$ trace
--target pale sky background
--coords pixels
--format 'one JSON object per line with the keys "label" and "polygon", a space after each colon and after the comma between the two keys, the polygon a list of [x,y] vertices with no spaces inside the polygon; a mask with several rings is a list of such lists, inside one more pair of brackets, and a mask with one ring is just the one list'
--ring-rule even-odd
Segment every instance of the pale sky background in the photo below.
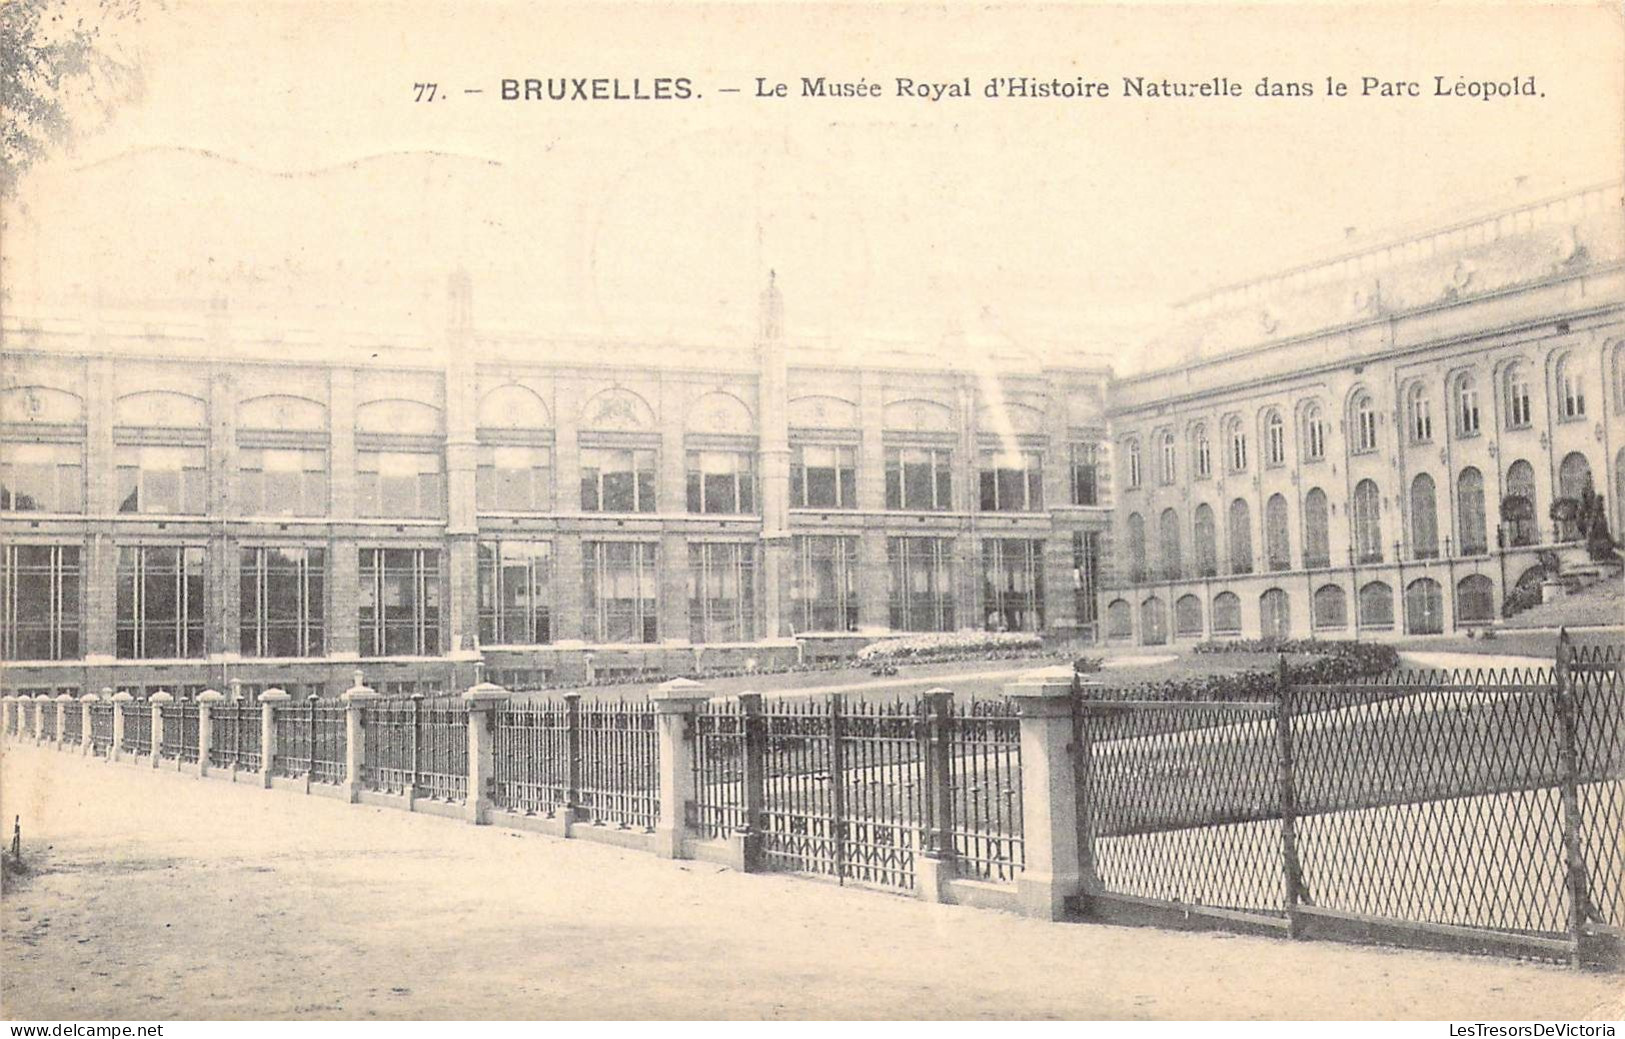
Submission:
{"label": "pale sky background", "polygon": [[[748,334],[767,269],[777,270],[792,335],[837,342],[877,337],[936,344],[947,327],[987,325],[1020,340],[1058,341],[1115,352],[1119,371],[1165,360],[1130,349],[1167,303],[1347,247],[1346,227],[1372,234],[1625,177],[1625,33],[1616,7],[1247,7],[570,6],[505,4],[171,3],[122,38],[145,57],[147,92],[96,135],[28,177],[2,247],[13,308],[73,316],[93,300],[181,312],[222,291],[237,309],[302,329],[333,319],[408,330],[441,322],[446,274],[459,263],[473,272],[477,325],[563,335],[735,340]],[[1124,76],[1237,79],[1250,93],[1239,100],[753,100],[754,76],[797,84],[800,76],[930,80],[1016,75],[1107,80],[1118,95]],[[701,99],[662,103],[500,102],[501,77],[688,75]],[[1324,80],[1368,75],[1419,80],[1535,76],[1546,97],[1511,101],[1326,99]],[[1260,76],[1314,82],[1316,98],[1259,101],[1249,91]],[[450,101],[413,103],[416,81],[436,81]]]}

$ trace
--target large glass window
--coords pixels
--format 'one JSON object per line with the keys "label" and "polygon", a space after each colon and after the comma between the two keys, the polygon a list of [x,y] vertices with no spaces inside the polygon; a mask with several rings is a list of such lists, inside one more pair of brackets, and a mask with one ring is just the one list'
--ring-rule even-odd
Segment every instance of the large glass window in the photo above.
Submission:
{"label": "large glass window", "polygon": [[1457,492],[1457,505],[1459,517],[1459,553],[1467,556],[1483,554],[1487,551],[1487,533],[1483,476],[1476,467],[1463,468],[1458,478]]}
{"label": "large glass window", "polygon": [[1228,428],[1229,456],[1229,464],[1232,472],[1241,472],[1246,470],[1248,466],[1248,446],[1246,433],[1239,419],[1232,419]]}
{"label": "large glass window", "polygon": [[1345,593],[1342,587],[1334,584],[1325,584],[1315,591],[1312,602],[1312,624],[1315,630],[1340,629],[1347,627],[1347,610]]}
{"label": "large glass window", "polygon": [[1270,466],[1284,465],[1286,456],[1285,439],[1285,425],[1280,413],[1271,411],[1266,421],[1266,464]]}
{"label": "large glass window", "polygon": [[1572,357],[1564,356],[1557,364],[1557,385],[1559,418],[1565,421],[1584,418],[1586,414],[1586,403],[1584,382]]}
{"label": "large glass window", "polygon": [[1133,583],[1141,583],[1147,577],[1147,553],[1145,523],[1141,515],[1136,512],[1128,516],[1125,523],[1126,530],[1127,568],[1129,580]]}
{"label": "large glass window", "polygon": [[441,601],[438,551],[430,549],[400,549],[364,548],[360,550],[359,585],[359,642],[361,656],[436,656],[440,651]]}
{"label": "large glass window", "polygon": [[1129,439],[1124,445],[1126,476],[1126,484],[1129,489],[1136,489],[1140,487],[1142,482],[1142,462],[1139,442],[1135,439]]}
{"label": "large glass window", "polygon": [[848,445],[801,444],[794,447],[791,460],[790,487],[791,506],[809,508],[856,508],[856,447]]}
{"label": "large glass window", "polygon": [[1439,544],[1436,509],[1436,493],[1434,481],[1427,473],[1416,475],[1412,483],[1410,499],[1411,523],[1411,534],[1413,557],[1417,559],[1435,559],[1439,553]]}
{"label": "large glass window", "polygon": [[122,546],[118,551],[116,626],[116,655],[124,659],[200,657],[205,655],[204,628],[206,550],[200,546]]}
{"label": "large glass window", "polygon": [[82,446],[76,443],[31,443],[7,442],[0,445],[0,511],[35,511],[61,513],[78,513],[83,511]]}
{"label": "large glass window", "polygon": [[1527,428],[1532,422],[1532,408],[1530,384],[1526,370],[1523,366],[1515,364],[1508,367],[1505,377],[1507,394],[1506,407],[1506,422],[1509,429]]}
{"label": "large glass window", "polygon": [[1328,499],[1319,487],[1310,489],[1304,499],[1304,567],[1310,569],[1330,566],[1328,515]]}
{"label": "large glass window", "polygon": [[1373,401],[1369,394],[1362,393],[1354,401],[1351,415],[1354,427],[1355,453],[1367,453],[1377,450],[1377,416]]}
{"label": "large glass window", "polygon": [[1250,512],[1250,508],[1245,499],[1237,498],[1232,501],[1229,510],[1229,552],[1230,574],[1240,575],[1252,573],[1253,565]]}
{"label": "large glass window", "polygon": [[750,545],[725,543],[713,544],[689,544],[688,588],[690,623],[690,641],[698,644],[749,641],[757,637],[755,620],[754,547]]}
{"label": "large glass window", "polygon": [[886,453],[886,508],[894,510],[947,510],[952,508],[952,455],[950,450],[935,448],[887,448]]}
{"label": "large glass window", "polygon": [[1291,569],[1290,544],[1290,533],[1287,502],[1284,496],[1278,493],[1267,499],[1265,510],[1265,551],[1268,568],[1273,571],[1282,571]]}
{"label": "large glass window", "polygon": [[1180,531],[1178,518],[1174,508],[1164,509],[1159,518],[1159,552],[1162,575],[1166,580],[1176,580],[1182,577],[1182,560]]}
{"label": "large glass window", "polygon": [[325,450],[305,448],[241,448],[238,453],[240,513],[249,516],[324,516],[328,508],[328,476]]}
{"label": "large glass window", "polygon": [[651,513],[657,510],[656,479],[656,452],[652,449],[608,448],[585,448],[580,452],[581,509],[588,512]]}
{"label": "large glass window", "polygon": [[1424,443],[1432,441],[1432,423],[1431,400],[1422,384],[1418,383],[1412,386],[1408,397],[1411,422],[1411,438],[1414,443]]}
{"label": "large glass window", "polygon": [[1197,478],[1207,478],[1211,476],[1212,470],[1212,454],[1211,443],[1204,427],[1198,427],[1194,435],[1194,460]]}
{"label": "large glass window", "polygon": [[955,631],[952,540],[936,538],[893,537],[887,540],[889,576],[889,626],[895,630],[918,631]]}
{"label": "large glass window", "polygon": [[985,625],[992,630],[1037,632],[1044,628],[1043,541],[1033,539],[985,539],[982,544],[984,591],[984,603],[988,612]]}
{"label": "large glass window", "polygon": [[1508,468],[1505,488],[1506,494],[1501,504],[1501,516],[1505,529],[1507,543],[1512,546],[1534,545],[1539,539],[1538,515],[1536,510],[1534,470],[1531,464],[1525,460],[1520,459],[1513,462]]}
{"label": "large glass window", "polygon": [[443,514],[442,461],[439,452],[364,450],[357,454],[357,500],[359,515],[371,518],[438,518]]}
{"label": "large glass window", "polygon": [[240,652],[247,657],[294,657],[321,656],[324,652],[325,551],[320,548],[288,547],[253,547],[240,550]]}
{"label": "large glass window", "polygon": [[79,546],[35,545],[7,545],[0,549],[0,660],[64,660],[80,658],[81,555]]}
{"label": "large glass window", "polygon": [[1324,420],[1319,405],[1310,405],[1304,412],[1304,456],[1306,461],[1319,461],[1324,459],[1326,450],[1325,436],[1326,432]]}
{"label": "large glass window", "polygon": [[1240,599],[1234,592],[1222,592],[1214,597],[1211,609],[1211,621],[1214,635],[1230,635],[1239,634],[1241,630],[1241,616]]}
{"label": "large glass window", "polygon": [[1043,499],[1041,456],[1036,452],[1013,452],[983,451],[980,458],[980,507],[982,511],[1040,511],[1044,508]]}
{"label": "large glass window", "polygon": [[1365,478],[1356,485],[1352,505],[1352,522],[1355,558],[1358,563],[1382,562],[1383,552],[1380,513],[1380,494],[1374,481]]}
{"label": "large glass window", "polygon": [[1205,503],[1198,505],[1195,511],[1193,525],[1196,569],[1198,577],[1210,577],[1217,576],[1216,524],[1212,507]]}
{"label": "large glass window", "polygon": [[637,542],[584,542],[583,561],[585,629],[588,639],[602,643],[652,643],[658,641],[656,545]]}
{"label": "large glass window", "polygon": [[1176,440],[1174,435],[1170,430],[1160,436],[1160,478],[1162,483],[1166,485],[1174,483],[1177,475],[1177,461]]}
{"label": "large glass window", "polygon": [[206,448],[199,446],[120,445],[114,450],[120,512],[168,515],[201,515],[206,512],[207,492],[207,469]]}
{"label": "large glass window", "polygon": [[795,538],[796,565],[790,591],[792,614],[797,631],[855,631],[858,622],[857,553],[857,538],[852,536],[799,536]]}
{"label": "large glass window", "polygon": [[1476,436],[1480,431],[1481,426],[1478,393],[1476,381],[1471,374],[1460,375],[1457,385],[1457,410],[1459,435],[1465,437]]}
{"label": "large glass window", "polygon": [[479,446],[476,479],[476,504],[480,511],[541,513],[550,512],[553,507],[552,479],[553,475],[552,448],[544,446],[497,444],[488,444]]}
{"label": "large glass window", "polygon": [[1393,628],[1393,592],[1390,586],[1380,581],[1372,581],[1361,587],[1358,597],[1358,619],[1360,628],[1386,630]]}
{"label": "large glass window", "polygon": [[1098,622],[1098,577],[1100,570],[1100,535],[1096,532],[1073,531],[1074,588],[1077,621],[1081,625],[1090,625]]}
{"label": "large glass window", "polygon": [[1070,447],[1070,500],[1073,505],[1099,505],[1098,480],[1098,450],[1095,444],[1073,443]]}
{"label": "large glass window", "polygon": [[486,645],[520,645],[543,644],[551,641],[551,581],[552,543],[548,541],[492,540],[478,543],[478,602],[480,641]]}
{"label": "large glass window", "polygon": [[687,451],[687,508],[690,513],[730,514],[750,514],[756,511],[754,452],[734,450]]}

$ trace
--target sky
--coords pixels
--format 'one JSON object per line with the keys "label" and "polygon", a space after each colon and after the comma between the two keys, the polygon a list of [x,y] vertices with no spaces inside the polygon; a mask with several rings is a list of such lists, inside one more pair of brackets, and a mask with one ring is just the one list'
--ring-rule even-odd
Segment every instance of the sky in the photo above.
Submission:
{"label": "sky", "polygon": [[[142,58],[146,89],[103,127],[29,175],[12,207],[0,256],[12,307],[70,314],[94,301],[183,309],[222,293],[238,308],[302,327],[333,318],[408,329],[442,320],[445,277],[459,265],[473,274],[476,324],[556,335],[721,340],[749,334],[767,270],[776,271],[791,334],[812,341],[887,339],[936,343],[948,328],[984,328],[1014,340],[1057,341],[1112,353],[1121,371],[1164,361],[1135,348],[1169,303],[1404,229],[1519,198],[1547,195],[1625,177],[1625,29],[1607,6],[1330,6],[594,5],[359,3],[147,3],[140,25],[121,28],[116,42]],[[502,102],[502,78],[688,76],[697,99],[660,102]],[[896,77],[939,83],[1014,75],[1107,82],[1116,96],[1099,101],[894,97]],[[1543,97],[1496,100],[1324,96],[1328,76],[1359,86],[1365,76],[1421,82],[1533,77]],[[1123,77],[1199,82],[1226,76],[1248,92],[1242,99],[1123,99]],[[801,76],[880,83],[885,97],[832,99],[798,97]],[[1313,98],[1258,100],[1250,91],[1261,77],[1316,86]],[[786,99],[755,98],[756,77],[789,85]],[[416,101],[414,84],[430,82],[445,100]]]}

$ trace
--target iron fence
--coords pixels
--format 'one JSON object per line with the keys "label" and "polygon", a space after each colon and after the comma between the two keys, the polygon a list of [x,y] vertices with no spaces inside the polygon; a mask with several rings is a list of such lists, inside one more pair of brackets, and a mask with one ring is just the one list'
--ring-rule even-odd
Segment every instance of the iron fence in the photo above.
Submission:
{"label": "iron fence", "polygon": [[746,805],[747,725],[760,726],[760,697],[752,697],[707,702],[700,705],[694,719],[694,740],[693,755],[695,798],[689,807],[686,825],[702,839],[722,839],[760,824],[759,820],[752,820]]}
{"label": "iron fence", "polygon": [[262,711],[258,706],[243,702],[222,703],[211,706],[211,731],[210,766],[252,772],[261,770],[261,733]]}
{"label": "iron fence", "polygon": [[161,757],[185,762],[196,763],[198,757],[199,737],[199,710],[196,702],[173,702],[162,707],[163,728],[159,751]]}
{"label": "iron fence", "polygon": [[362,782],[367,788],[381,792],[462,803],[467,797],[468,710],[461,701],[426,701],[419,695],[407,700],[383,700],[368,705],[363,712],[363,745]]}
{"label": "iron fence", "polygon": [[568,706],[564,700],[550,699],[514,706],[505,705],[496,710],[493,740],[493,806],[520,814],[554,817],[569,806],[574,785],[571,776],[571,731]]}
{"label": "iron fence", "polygon": [[1625,845],[1620,836],[1625,833],[1625,716],[1625,646],[1576,647],[1565,674],[1573,689],[1576,735],[1575,792],[1580,821],[1578,828],[1579,854],[1587,868],[1589,883],[1581,910],[1593,922],[1616,929],[1625,927]]}
{"label": "iron fence", "polygon": [[313,697],[302,704],[284,703],[276,706],[273,717],[276,740],[271,770],[274,774],[286,777],[308,777],[311,782],[337,784],[344,781],[346,763],[346,706],[336,701],[320,701]]}
{"label": "iron fence", "polygon": [[39,733],[42,738],[54,741],[57,735],[57,706],[54,702],[46,701],[38,701],[35,709],[40,712],[39,721]]}
{"label": "iron fence", "polygon": [[64,708],[62,716],[62,731],[61,738],[64,743],[77,744],[83,742],[83,706],[77,699],[73,702],[64,704]]}
{"label": "iron fence", "polygon": [[7,735],[17,735],[19,731],[19,705],[16,701],[6,700],[1,706],[3,706],[5,731]]}
{"label": "iron fence", "polygon": [[949,726],[949,784],[952,795],[950,831],[958,874],[986,880],[1013,881],[1025,864],[1022,780],[1019,720],[1008,701],[972,700],[955,705]]}
{"label": "iron fence", "polygon": [[150,755],[152,751],[151,706],[147,701],[131,700],[122,702],[119,706],[123,720],[123,740],[120,751],[137,755]]}
{"label": "iron fence", "polygon": [[580,758],[579,815],[591,824],[653,831],[659,817],[658,743],[654,710],[649,702],[597,701],[580,705],[574,717],[579,719],[578,738]]}
{"label": "iron fence", "polygon": [[417,721],[420,700],[385,700],[371,703],[365,708],[363,716],[363,743],[362,782],[368,789],[393,794],[405,794],[415,790],[418,766]]}
{"label": "iron fence", "polygon": [[468,709],[461,700],[423,702],[419,717],[419,765],[416,782],[418,796],[449,802],[465,802],[467,795]]}
{"label": "iron fence", "polygon": [[91,745],[93,753],[106,755],[112,747],[114,735],[114,713],[117,705],[105,700],[99,700],[90,704],[91,736]]}

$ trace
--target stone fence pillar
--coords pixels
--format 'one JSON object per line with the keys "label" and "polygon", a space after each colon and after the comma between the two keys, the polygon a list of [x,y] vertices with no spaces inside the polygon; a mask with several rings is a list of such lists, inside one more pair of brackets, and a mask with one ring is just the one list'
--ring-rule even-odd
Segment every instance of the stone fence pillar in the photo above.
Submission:
{"label": "stone fence pillar", "polygon": [[81,712],[81,736],[80,751],[83,756],[90,756],[93,752],[93,738],[92,734],[93,718],[92,705],[102,699],[93,693],[86,693],[79,697],[79,708]]}
{"label": "stone fence pillar", "polygon": [[701,683],[681,677],[663,683],[648,695],[656,713],[660,804],[653,844],[655,854],[664,858],[683,858],[687,807],[695,795],[693,764],[694,719],[699,705],[709,698],[709,690]]}
{"label": "stone fence pillar", "polygon": [[956,875],[955,850],[953,838],[953,792],[951,779],[953,695],[948,689],[934,688],[923,694],[927,714],[922,753],[924,795],[927,825],[920,854],[916,858],[916,893],[922,900],[939,903],[945,901],[947,882]]}
{"label": "stone fence pillar", "polygon": [[1073,671],[1066,666],[1031,671],[1004,688],[1019,718],[1023,790],[1025,865],[1017,880],[1018,907],[1024,915],[1057,921],[1065,915],[1067,900],[1081,894],[1084,882],[1078,820],[1077,779],[1073,755],[1074,727],[1072,696]]}
{"label": "stone fence pillar", "polygon": [[126,726],[124,712],[124,705],[133,701],[134,697],[128,692],[121,691],[110,697],[113,704],[113,730],[112,741],[108,756],[108,761],[118,761],[123,759],[123,746]]}
{"label": "stone fence pillar", "polygon": [[62,693],[56,699],[56,711],[55,740],[59,750],[65,743],[65,720],[70,710],[77,710],[76,697],[68,693]]}
{"label": "stone fence pillar", "polygon": [[[174,701],[173,696],[166,691],[160,690],[149,698],[151,714],[150,749],[150,759],[152,767],[157,768],[160,763],[165,730],[164,707]],[[180,724],[178,718],[175,724]]]}
{"label": "stone fence pillar", "polygon": [[346,751],[344,780],[346,800],[352,803],[358,802],[363,783],[363,772],[365,761],[365,712],[368,706],[382,697],[375,690],[364,685],[362,672],[358,670],[353,673],[354,684],[339,697],[346,705]]}
{"label": "stone fence pillar", "polygon": [[[16,697],[10,695],[0,696],[0,735],[10,738],[17,727],[17,706]],[[20,729],[16,732],[20,736]]]}
{"label": "stone fence pillar", "polygon": [[213,742],[213,720],[212,713],[213,705],[225,701],[225,696],[213,688],[202,691],[197,697],[198,709],[198,750],[197,773],[200,779],[209,774]]}
{"label": "stone fence pillar", "polygon": [[494,739],[496,724],[496,713],[510,698],[509,690],[489,682],[479,682],[462,694],[468,709],[468,746],[467,750],[468,784],[466,799],[467,816],[470,822],[479,825],[488,824],[494,786]]}
{"label": "stone fence pillar", "polygon": [[291,698],[287,692],[279,688],[270,688],[260,693],[258,699],[261,709],[261,781],[264,787],[270,788],[272,784],[273,766],[277,750],[276,739],[275,710],[281,705],[288,702]]}

